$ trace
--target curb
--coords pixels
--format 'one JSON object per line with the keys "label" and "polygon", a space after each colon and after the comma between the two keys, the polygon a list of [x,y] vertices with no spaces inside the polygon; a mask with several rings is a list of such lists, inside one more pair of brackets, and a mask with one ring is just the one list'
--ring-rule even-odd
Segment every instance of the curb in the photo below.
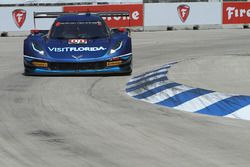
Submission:
{"label": "curb", "polygon": [[134,77],[127,83],[126,88],[126,93],[130,96],[136,99],[151,103],[161,105],[170,108],[183,111],[189,112],[209,115],[214,116],[219,116],[246,120],[250,120],[250,96],[239,95],[222,93],[204,89],[191,87],[178,83],[170,81],[167,76],[168,71],[174,63],[170,63],[172,64],[167,64],[159,68]]}

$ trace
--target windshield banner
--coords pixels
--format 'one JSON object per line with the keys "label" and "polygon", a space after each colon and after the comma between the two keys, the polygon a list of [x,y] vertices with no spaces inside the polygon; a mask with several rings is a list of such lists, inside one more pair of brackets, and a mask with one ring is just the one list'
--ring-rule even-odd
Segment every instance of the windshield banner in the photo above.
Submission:
{"label": "windshield banner", "polygon": [[63,9],[64,12],[109,12],[129,12],[130,17],[103,17],[104,21],[105,20],[109,27],[128,27],[143,26],[143,18],[144,20],[143,11],[143,4],[128,4],[124,5],[120,4],[122,5],[102,5],[88,6],[90,5],[82,6],[65,6]]}

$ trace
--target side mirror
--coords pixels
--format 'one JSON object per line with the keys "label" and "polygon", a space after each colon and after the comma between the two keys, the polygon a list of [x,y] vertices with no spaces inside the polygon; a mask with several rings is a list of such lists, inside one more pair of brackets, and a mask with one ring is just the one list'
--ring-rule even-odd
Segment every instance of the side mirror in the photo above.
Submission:
{"label": "side mirror", "polygon": [[30,30],[30,33],[34,35],[41,33],[39,32],[41,31],[37,29],[34,29]]}
{"label": "side mirror", "polygon": [[117,33],[121,33],[128,32],[128,34],[130,34],[130,30],[127,28],[120,27],[118,28],[112,29],[111,32],[112,34]]}
{"label": "side mirror", "polygon": [[120,27],[116,29],[119,30],[117,31],[121,33],[126,32],[126,28]]}
{"label": "side mirror", "polygon": [[44,35],[48,34],[49,30],[43,30],[33,29],[30,31],[32,35],[38,35],[36,34]]}

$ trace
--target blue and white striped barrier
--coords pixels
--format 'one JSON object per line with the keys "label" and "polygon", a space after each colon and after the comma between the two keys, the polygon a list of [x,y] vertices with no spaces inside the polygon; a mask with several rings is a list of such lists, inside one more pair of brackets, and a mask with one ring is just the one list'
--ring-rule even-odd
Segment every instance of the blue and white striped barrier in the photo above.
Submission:
{"label": "blue and white striped barrier", "polygon": [[187,86],[174,82],[170,81],[167,76],[168,71],[171,66],[176,63],[172,63],[164,66],[160,68],[143,74],[138,76],[133,77],[126,85],[126,90],[127,94],[137,99],[152,103],[161,105],[175,109],[190,112],[210,115],[217,116],[222,116],[226,117],[242,119],[246,120],[250,120],[250,96],[227,94],[199,88],[195,88]]}

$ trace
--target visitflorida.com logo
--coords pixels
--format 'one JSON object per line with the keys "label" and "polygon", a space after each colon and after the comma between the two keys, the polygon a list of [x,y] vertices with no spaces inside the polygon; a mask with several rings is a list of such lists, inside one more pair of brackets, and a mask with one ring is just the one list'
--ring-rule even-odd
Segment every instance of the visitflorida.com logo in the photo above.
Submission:
{"label": "visitflorida.com logo", "polygon": [[26,10],[21,9],[17,9],[12,12],[12,17],[17,27],[20,28],[22,27],[26,19]]}
{"label": "visitflorida.com logo", "polygon": [[177,8],[178,14],[180,18],[183,23],[187,20],[188,16],[189,16],[190,8],[188,5],[186,5],[182,4],[184,5],[179,5]]}

